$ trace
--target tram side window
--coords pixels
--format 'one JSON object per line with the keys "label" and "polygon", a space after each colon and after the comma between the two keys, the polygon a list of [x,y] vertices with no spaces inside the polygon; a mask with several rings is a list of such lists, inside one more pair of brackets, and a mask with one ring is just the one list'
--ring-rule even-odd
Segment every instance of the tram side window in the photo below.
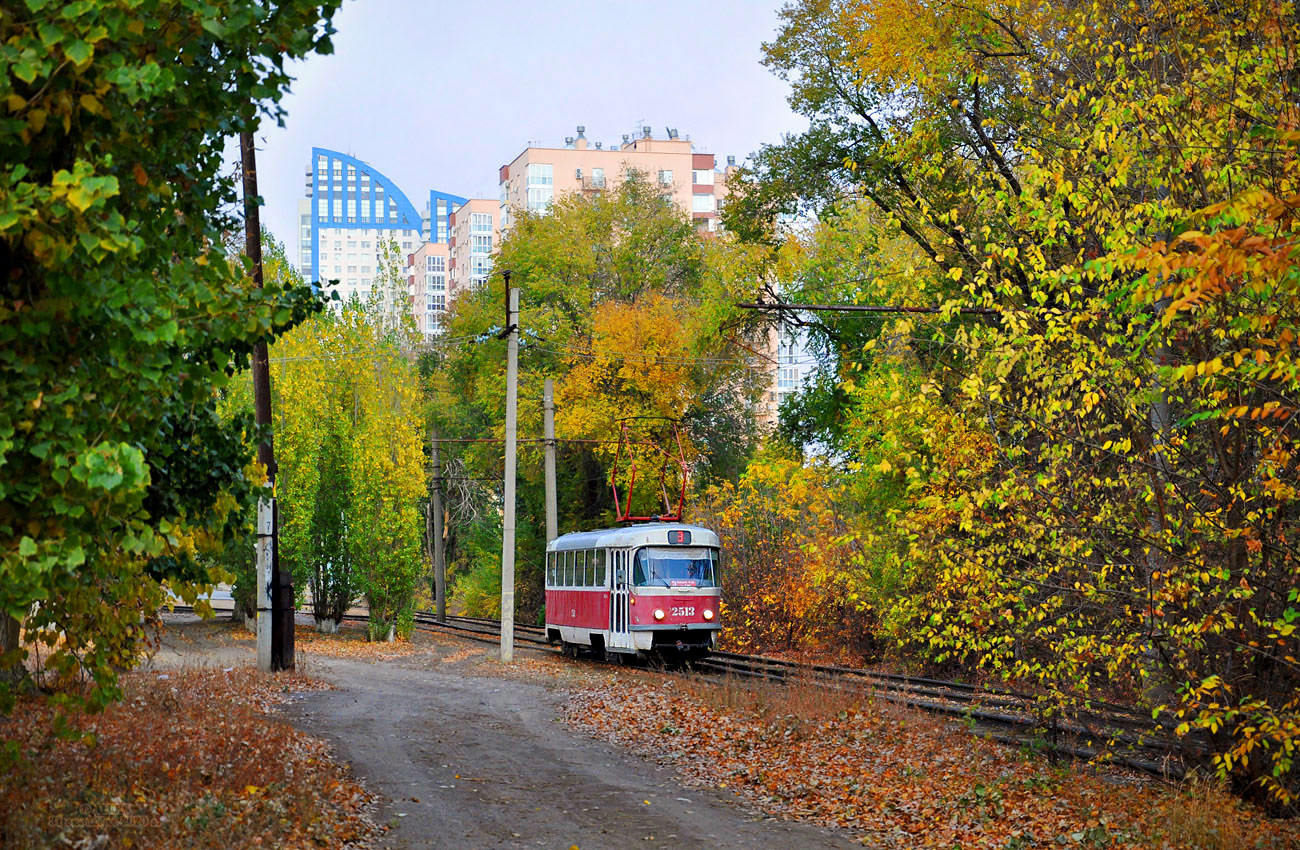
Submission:
{"label": "tram side window", "polygon": [[584,553],[584,584],[588,587],[594,586],[594,551],[589,550]]}
{"label": "tram side window", "polygon": [[606,560],[605,562],[606,554],[604,549],[597,549],[594,554],[594,585],[597,587],[604,587],[606,582]]}
{"label": "tram side window", "polygon": [[546,574],[545,583],[549,586],[555,585],[555,568],[554,570],[555,554],[549,551],[546,555]]}
{"label": "tram side window", "polygon": [[572,586],[572,552],[567,551],[562,553],[561,580],[561,584],[565,586]]}

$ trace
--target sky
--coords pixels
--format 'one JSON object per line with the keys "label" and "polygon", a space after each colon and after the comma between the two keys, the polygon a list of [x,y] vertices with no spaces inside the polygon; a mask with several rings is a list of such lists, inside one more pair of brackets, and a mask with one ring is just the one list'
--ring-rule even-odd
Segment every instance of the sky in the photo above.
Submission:
{"label": "sky", "polygon": [[670,126],[694,141],[697,151],[743,161],[753,150],[807,126],[786,104],[788,86],[761,64],[761,43],[775,37],[780,0],[657,0],[653,2],[562,0],[473,0],[457,3],[409,0],[346,0],[335,19],[334,53],[293,63],[294,85],[285,100],[285,127],[265,126],[258,134],[259,191],[265,201],[261,222],[297,256],[296,211],[313,145],[355,155],[395,181],[421,211],[431,188],[468,197],[499,197],[498,171],[531,142],[558,147],[583,124],[589,141],[615,142],[645,124],[660,138]]}

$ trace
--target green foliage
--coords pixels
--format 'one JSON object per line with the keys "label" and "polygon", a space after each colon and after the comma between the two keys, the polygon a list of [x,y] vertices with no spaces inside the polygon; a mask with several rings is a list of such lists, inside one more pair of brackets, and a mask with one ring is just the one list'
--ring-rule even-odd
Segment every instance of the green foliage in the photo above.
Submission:
{"label": "green foliage", "polygon": [[300,326],[276,343],[271,353],[275,399],[283,564],[294,571],[296,587],[311,589],[315,618],[322,629],[336,627],[356,597],[364,593],[370,605],[372,638],[383,639],[392,631],[408,634],[416,582],[423,568],[421,502],[426,493],[420,400],[421,388],[412,349],[416,340],[408,317],[403,321],[382,298],[373,298],[365,307],[355,299]]}
{"label": "green foliage", "polygon": [[[270,340],[318,309],[310,290],[271,285],[259,291],[219,249],[235,193],[222,171],[225,137],[256,126],[261,116],[281,117],[276,104],[288,86],[286,61],[330,48],[328,23],[338,2],[262,4],[234,0],[126,3],[102,0],[56,5],[29,0],[5,5],[0,25],[0,355],[0,610],[26,620],[26,641],[64,637],[47,662],[51,673],[91,679],[84,702],[96,709],[117,695],[114,670],[131,666],[144,631],[140,618],[157,608],[161,580],[180,582],[186,595],[208,575],[193,559],[198,548],[238,530],[256,482],[246,472],[248,420],[218,417],[215,393],[247,359],[255,342]],[[0,708],[11,706],[11,693],[0,685]]]}

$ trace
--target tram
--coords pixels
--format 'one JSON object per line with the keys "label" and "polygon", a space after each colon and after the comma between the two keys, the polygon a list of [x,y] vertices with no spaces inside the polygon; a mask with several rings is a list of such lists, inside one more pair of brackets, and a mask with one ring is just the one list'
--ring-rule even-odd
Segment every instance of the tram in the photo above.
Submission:
{"label": "tram", "polygon": [[703,527],[675,522],[652,522],[628,527],[566,534],[553,540],[547,547],[545,574],[546,634],[551,643],[561,644],[569,656],[586,649],[613,662],[653,656],[688,658],[703,655],[714,647],[720,626],[719,539],[715,532]]}

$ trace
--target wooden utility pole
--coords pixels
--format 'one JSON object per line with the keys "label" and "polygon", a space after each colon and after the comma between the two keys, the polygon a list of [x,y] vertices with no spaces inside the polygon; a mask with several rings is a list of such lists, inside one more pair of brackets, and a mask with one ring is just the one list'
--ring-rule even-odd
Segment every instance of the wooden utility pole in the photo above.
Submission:
{"label": "wooden utility pole", "polygon": [[[267,494],[259,499],[257,525],[257,640],[259,669],[274,671],[294,668],[294,612],[292,577],[289,571],[280,569],[278,554],[278,509],[275,499],[275,478],[277,471],[270,430],[272,422],[268,348],[266,342],[257,342],[253,355],[253,374],[255,415],[257,423],[266,429],[266,437],[258,447],[258,458],[268,474]],[[263,285],[263,275],[254,138],[251,130],[240,134],[245,222],[246,253],[252,263],[254,284],[260,289]]]}
{"label": "wooden utility pole", "polygon": [[556,477],[556,447],[554,427],[554,413],[553,380],[547,377],[544,384],[544,426],[545,448],[544,461],[545,483],[545,507],[546,539],[548,544],[558,536]]}
{"label": "wooden utility pole", "polygon": [[437,429],[433,428],[430,438],[433,473],[433,487],[431,497],[431,521],[429,529],[431,539],[430,543],[434,574],[435,592],[435,609],[437,622],[446,623],[445,598],[446,583],[445,564],[444,516],[442,494],[442,469],[440,459],[440,449]]}
{"label": "wooden utility pole", "polygon": [[518,290],[510,285],[510,270],[503,273],[507,296],[507,315],[506,326],[503,332],[507,340],[507,381],[506,392],[504,502],[501,591],[501,622],[500,657],[502,662],[511,662],[513,658],[515,544],[516,506],[517,386],[518,333]]}

